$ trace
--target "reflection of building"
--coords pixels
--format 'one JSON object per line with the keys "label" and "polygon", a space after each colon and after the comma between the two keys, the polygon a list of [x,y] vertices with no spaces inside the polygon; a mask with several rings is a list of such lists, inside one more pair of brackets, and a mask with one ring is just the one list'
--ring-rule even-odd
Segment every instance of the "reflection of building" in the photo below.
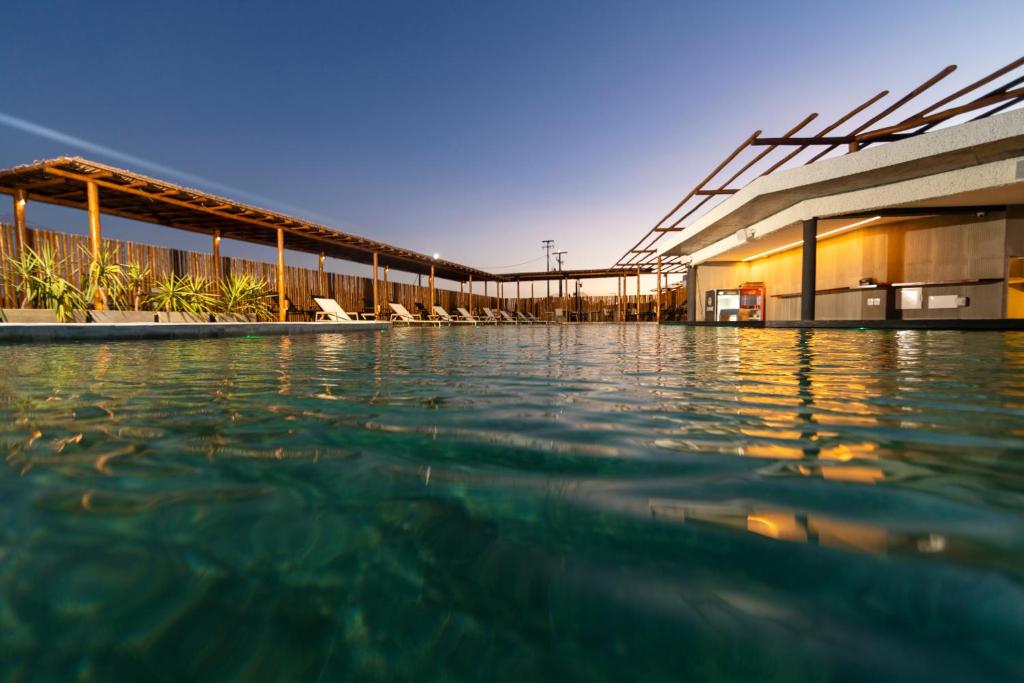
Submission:
{"label": "reflection of building", "polygon": [[[1024,318],[1024,110],[1015,110],[760,177],[658,245],[661,256],[689,259],[690,302],[699,303],[718,290],[736,291],[745,283],[763,283],[766,291],[763,313],[768,321],[950,320]],[[815,252],[804,255],[804,244],[815,241]]]}

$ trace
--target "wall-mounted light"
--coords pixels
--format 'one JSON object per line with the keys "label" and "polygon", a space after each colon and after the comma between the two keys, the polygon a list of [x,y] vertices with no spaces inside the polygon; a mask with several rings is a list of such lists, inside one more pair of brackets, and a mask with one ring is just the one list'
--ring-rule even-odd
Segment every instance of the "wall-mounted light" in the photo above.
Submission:
{"label": "wall-mounted light", "polygon": [[[864,225],[880,219],[880,214],[872,217],[816,235],[816,240],[821,240],[835,235]],[[744,263],[765,257],[803,245],[803,240],[799,240],[743,259]]]}
{"label": "wall-mounted light", "polygon": [[439,259],[439,253],[434,253],[433,256],[433,258],[435,261]]}

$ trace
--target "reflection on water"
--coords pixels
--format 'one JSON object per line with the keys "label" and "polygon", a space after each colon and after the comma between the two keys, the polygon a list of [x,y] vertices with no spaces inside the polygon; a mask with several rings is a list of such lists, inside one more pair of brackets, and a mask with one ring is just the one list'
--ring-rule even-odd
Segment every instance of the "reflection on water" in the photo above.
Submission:
{"label": "reflection on water", "polygon": [[855,680],[860,679],[1007,680],[1024,677],[1024,335],[1009,333],[743,330],[597,325],[428,330],[309,337],[0,347],[0,435],[7,466],[0,469],[0,681],[149,679],[230,680],[445,679]]}

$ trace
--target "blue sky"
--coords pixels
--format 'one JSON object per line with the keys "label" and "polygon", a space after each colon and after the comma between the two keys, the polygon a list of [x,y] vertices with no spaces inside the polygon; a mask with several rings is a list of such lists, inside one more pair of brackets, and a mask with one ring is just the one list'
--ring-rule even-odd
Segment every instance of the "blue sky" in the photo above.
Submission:
{"label": "blue sky", "polygon": [[[5,6],[5,31],[0,53],[0,112],[193,176],[178,177],[0,123],[0,167],[71,152],[237,197],[326,222],[343,229],[483,268],[520,264],[522,269],[543,269],[540,240],[554,238],[569,267],[608,266],[730,150],[755,129],[778,135],[811,110],[827,120],[884,87],[900,95],[948,63],[961,65],[944,93],[1021,55],[1022,2],[821,2],[735,3],[633,2],[244,2],[98,3],[32,1]],[[207,238],[110,219],[104,225],[105,235],[208,251]],[[82,213],[31,205],[30,222],[80,232],[86,227]],[[263,250],[226,244],[225,253],[264,256]],[[586,285],[592,293],[615,290],[614,281]],[[10,203],[0,201],[0,217],[10,220]],[[335,269],[360,273],[359,268],[333,264]]]}

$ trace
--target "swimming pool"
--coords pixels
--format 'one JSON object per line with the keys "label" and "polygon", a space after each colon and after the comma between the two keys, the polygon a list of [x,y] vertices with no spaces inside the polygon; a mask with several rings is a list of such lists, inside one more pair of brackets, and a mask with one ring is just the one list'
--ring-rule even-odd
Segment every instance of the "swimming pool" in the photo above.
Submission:
{"label": "swimming pool", "polygon": [[875,679],[1008,680],[1024,673],[1024,333],[691,329],[645,324],[395,330],[362,334],[182,341],[0,346],[0,432],[7,463],[0,471],[0,624],[3,680],[339,680],[343,679],[832,680]]}

